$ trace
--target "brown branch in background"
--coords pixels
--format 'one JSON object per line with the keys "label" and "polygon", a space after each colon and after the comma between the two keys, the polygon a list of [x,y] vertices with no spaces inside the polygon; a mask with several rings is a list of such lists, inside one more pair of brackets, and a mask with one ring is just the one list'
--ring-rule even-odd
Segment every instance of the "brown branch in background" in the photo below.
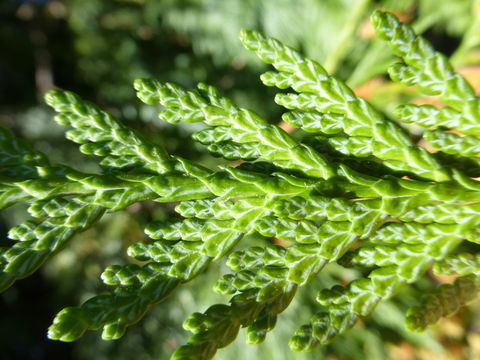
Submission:
{"label": "brown branch in background", "polygon": [[52,67],[52,61],[50,53],[48,49],[48,41],[41,18],[39,15],[39,7],[32,4],[22,4],[17,11],[17,16],[21,19],[28,22],[29,30],[29,36],[33,49],[35,76],[35,82],[37,90],[42,95],[54,88],[54,83]]}

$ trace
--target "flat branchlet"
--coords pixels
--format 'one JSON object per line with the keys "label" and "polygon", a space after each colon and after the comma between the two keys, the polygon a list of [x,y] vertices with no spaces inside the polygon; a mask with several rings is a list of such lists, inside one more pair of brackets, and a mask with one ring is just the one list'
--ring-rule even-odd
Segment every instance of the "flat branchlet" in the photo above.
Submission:
{"label": "flat branchlet", "polygon": [[[480,260],[478,254],[454,252],[464,242],[480,243],[480,183],[470,175],[480,168],[480,100],[462,76],[454,72],[447,58],[390,13],[377,11],[371,18],[378,37],[386,41],[400,61],[389,69],[392,80],[415,86],[425,95],[438,95],[446,107],[406,104],[397,109],[398,120],[425,128],[424,138],[439,150],[434,154],[415,144],[406,130],[359,97],[345,83],[328,74],[321,65],[278,41],[255,31],[241,31],[240,38],[245,47],[275,69],[260,76],[265,85],[291,90],[277,94],[275,101],[287,109],[282,118],[299,131],[317,134],[304,143],[249,109],[241,108],[212,87],[201,83],[196,91],[150,79],[139,79],[134,83],[139,99],[148,104],[162,104],[160,119],[174,124],[180,122],[203,122],[206,127],[192,136],[214,155],[242,161],[240,166],[209,169],[188,160],[168,154],[160,145],[150,142],[106,112],[68,91],[52,91],[45,97],[48,104],[57,111],[56,122],[69,128],[66,137],[79,144],[83,153],[100,157],[101,174],[86,174],[69,167],[52,165],[46,157],[6,131],[0,130],[0,208],[27,201],[32,219],[9,230],[13,245],[0,251],[0,290],[36,271],[49,257],[62,249],[74,235],[93,226],[105,213],[119,211],[138,201],[176,202],[177,217],[164,222],[153,222],[144,229],[149,241],[132,244],[127,254],[144,265],[108,266],[101,279],[114,288],[109,294],[93,297],[80,306],[66,308],[56,316],[49,330],[50,339],[76,341],[85,331],[103,329],[102,337],[107,340],[121,338],[128,326],[140,320],[150,307],[162,301],[178,287],[206,271],[212,262],[225,260],[231,272],[219,278],[213,290],[231,297],[228,304],[210,306],[204,313],[195,313],[186,320],[183,327],[195,334],[172,354],[172,359],[211,359],[219,348],[229,345],[244,326],[249,344],[260,344],[300,289],[312,281],[328,263],[337,262],[343,266],[371,269],[368,276],[328,289],[318,289],[319,311],[293,334],[289,345],[293,351],[308,351],[316,346],[329,343],[372,312],[379,303],[395,295],[403,287],[419,280],[432,265],[434,273],[461,276],[451,285],[443,285],[407,313],[407,328],[420,331],[474,298],[479,286]],[[253,233],[264,235],[264,245],[234,250],[243,237]],[[367,161],[379,164],[379,171],[362,171]],[[471,164],[468,170],[456,165],[464,160]],[[271,242],[272,238],[288,243],[288,248]],[[318,151],[327,142],[332,152]]]}

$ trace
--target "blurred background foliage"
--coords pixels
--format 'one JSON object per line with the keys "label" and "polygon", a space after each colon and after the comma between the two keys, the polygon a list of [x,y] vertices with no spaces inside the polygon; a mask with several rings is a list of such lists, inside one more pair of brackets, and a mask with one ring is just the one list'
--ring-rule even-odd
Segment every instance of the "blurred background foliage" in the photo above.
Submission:
{"label": "blurred background foliage", "polygon": [[[86,171],[98,171],[96,164],[63,138],[63,130],[52,121],[52,113],[43,103],[43,93],[55,87],[72,90],[104,107],[153,140],[165,145],[169,151],[211,165],[219,163],[187,138],[194,130],[191,124],[174,126],[156,121],[156,109],[141,105],[135,98],[132,82],[137,77],[154,77],[192,87],[200,81],[212,84],[243,106],[251,108],[277,123],[282,109],[274,104],[272,90],[261,85],[258,76],[265,66],[243,49],[236,36],[241,28],[259,29],[301,50],[351,85],[357,92],[388,114],[401,102],[436,103],[435,97],[420,98],[415,88],[405,88],[390,82],[385,75],[386,68],[394,59],[384,44],[376,40],[368,21],[369,14],[377,7],[391,10],[424,34],[438,49],[451,56],[456,67],[480,90],[480,0],[114,0],[0,0],[0,124],[27,139],[39,150],[46,152],[56,162],[69,164]],[[64,306],[75,305],[105,289],[98,277],[107,265],[129,262],[124,250],[132,243],[144,239],[143,226],[152,219],[163,219],[172,213],[172,207],[145,202],[104,218],[97,226],[78,236],[37,274],[20,282],[0,296],[0,359],[39,359],[96,359],[165,359],[187,337],[180,325],[189,313],[204,310],[208,304],[227,301],[211,291],[211,286],[225,269],[218,265],[175,293],[172,297],[149,313],[141,323],[131,327],[120,341],[106,342],[93,332],[74,344],[46,341],[46,330],[54,315]],[[374,315],[331,345],[307,354],[294,354],[288,351],[287,343],[295,328],[318,310],[313,296],[319,288],[354,279],[360,273],[333,265],[299,294],[262,347],[245,346],[243,337],[217,355],[217,359],[327,359],[331,360],[432,359],[480,359],[480,305],[474,304],[422,334],[408,333],[403,327],[404,310],[436,284],[453,280],[431,276],[377,309]],[[0,245],[7,245],[6,231],[24,217],[25,209],[17,207],[0,214]]]}

